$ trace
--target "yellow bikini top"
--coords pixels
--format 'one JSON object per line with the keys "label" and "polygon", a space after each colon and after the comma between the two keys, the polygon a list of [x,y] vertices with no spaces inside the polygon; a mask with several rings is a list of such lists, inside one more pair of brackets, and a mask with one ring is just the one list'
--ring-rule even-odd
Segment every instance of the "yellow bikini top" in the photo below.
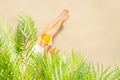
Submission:
{"label": "yellow bikini top", "polygon": [[41,38],[43,43],[48,44],[50,43],[50,35],[46,34],[43,34]]}

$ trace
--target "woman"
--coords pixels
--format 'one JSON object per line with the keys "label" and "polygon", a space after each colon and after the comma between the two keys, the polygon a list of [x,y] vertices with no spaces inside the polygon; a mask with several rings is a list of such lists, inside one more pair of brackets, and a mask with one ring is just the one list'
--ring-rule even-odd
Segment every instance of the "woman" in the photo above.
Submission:
{"label": "woman", "polygon": [[62,25],[68,18],[68,12],[70,11],[66,10],[63,10],[59,16],[45,28],[45,29],[38,37],[38,39],[34,47],[33,46],[33,51],[37,53],[38,53],[38,52],[43,54],[44,55],[46,53],[52,53],[54,52],[58,53],[59,51],[59,50],[53,47],[52,46],[52,42],[56,35],[59,31],[62,26]]}

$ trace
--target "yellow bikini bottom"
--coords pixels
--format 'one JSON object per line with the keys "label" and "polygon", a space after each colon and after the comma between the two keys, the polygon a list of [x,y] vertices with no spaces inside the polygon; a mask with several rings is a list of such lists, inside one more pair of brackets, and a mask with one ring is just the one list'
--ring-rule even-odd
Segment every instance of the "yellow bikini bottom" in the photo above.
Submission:
{"label": "yellow bikini bottom", "polygon": [[51,40],[51,38],[49,34],[43,34],[41,37],[42,42],[45,44],[49,44]]}

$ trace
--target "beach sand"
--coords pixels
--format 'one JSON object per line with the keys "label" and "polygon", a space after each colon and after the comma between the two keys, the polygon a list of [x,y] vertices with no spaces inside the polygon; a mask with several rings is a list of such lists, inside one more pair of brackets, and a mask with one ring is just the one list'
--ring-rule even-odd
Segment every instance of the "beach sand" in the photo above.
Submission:
{"label": "beach sand", "polygon": [[0,3],[0,15],[9,25],[13,26],[13,30],[17,24],[17,20],[19,15],[26,15],[30,16],[34,19],[36,27],[37,28],[39,33],[43,31],[46,26],[57,17],[62,10],[64,8],[69,10],[70,12],[68,21],[66,21],[62,30],[58,35],[54,41],[54,46],[55,46],[64,51],[70,52],[72,48],[73,49],[77,52],[81,52],[87,60],[96,63],[97,61],[102,64],[107,65],[113,65],[117,64],[120,65],[120,0],[1,0]]}

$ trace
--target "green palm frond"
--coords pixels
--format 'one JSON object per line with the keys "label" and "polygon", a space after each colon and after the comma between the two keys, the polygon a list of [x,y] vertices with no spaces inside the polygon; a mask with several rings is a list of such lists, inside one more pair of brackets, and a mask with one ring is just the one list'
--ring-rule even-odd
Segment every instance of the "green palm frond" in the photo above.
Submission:
{"label": "green palm frond", "polygon": [[[18,67],[20,71],[20,79],[22,79],[29,80],[31,79],[28,79],[28,72],[30,75],[30,70],[29,66],[30,62],[29,64],[29,58],[31,54],[33,45],[35,42],[37,38],[37,33],[34,22],[35,21],[31,20],[33,19],[27,16],[20,16],[18,20],[17,31],[16,29],[15,36],[15,47],[17,55],[18,62],[17,65],[20,65]],[[27,79],[26,78],[27,75]]]}
{"label": "green palm frond", "polygon": [[115,72],[111,78],[113,79],[111,80],[120,80],[120,67],[118,66],[114,69],[114,73]]}
{"label": "green palm frond", "polygon": [[48,55],[42,56],[41,53],[37,54],[32,51],[32,48],[37,38],[37,32],[35,27],[34,22],[31,17],[25,16],[20,16],[18,20],[17,30],[14,32],[9,26],[5,25],[3,21],[0,21],[0,80],[120,80],[120,68],[118,67],[114,68],[116,69],[111,70],[110,67],[104,68],[102,64],[101,66],[98,62],[96,67],[93,63],[87,63],[81,55],[75,55],[77,54],[73,51],[70,53],[61,53],[58,55],[55,54],[54,51],[52,55]]}
{"label": "green palm frond", "polygon": [[29,48],[30,50],[32,46],[35,41],[36,41],[37,37],[37,33],[34,23],[34,21],[32,20],[33,19],[27,16],[20,16],[20,18],[18,20],[18,24],[15,36],[16,47],[16,51],[21,54],[21,52],[22,54],[24,50],[25,51],[27,52],[25,53],[29,53],[27,51],[30,51]]}

